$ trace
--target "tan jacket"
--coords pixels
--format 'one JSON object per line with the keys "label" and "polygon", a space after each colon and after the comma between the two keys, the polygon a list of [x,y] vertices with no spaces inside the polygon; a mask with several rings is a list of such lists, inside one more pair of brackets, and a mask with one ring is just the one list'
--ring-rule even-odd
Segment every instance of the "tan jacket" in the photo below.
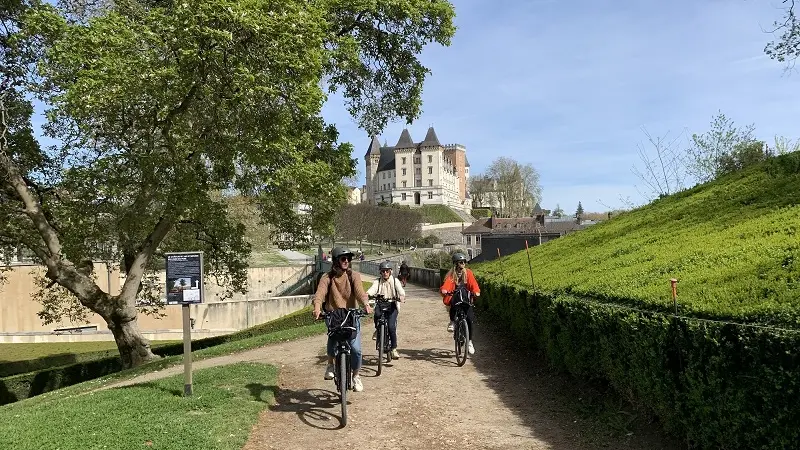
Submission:
{"label": "tan jacket", "polygon": [[[328,299],[325,310],[328,311],[339,308],[357,308],[359,303],[364,305],[368,297],[364,290],[361,277],[358,272],[351,272],[353,284],[353,289],[351,293],[350,283],[346,271],[331,278],[328,272],[321,276],[313,301],[314,310],[320,309],[322,304]],[[330,296],[327,295],[330,289]]]}

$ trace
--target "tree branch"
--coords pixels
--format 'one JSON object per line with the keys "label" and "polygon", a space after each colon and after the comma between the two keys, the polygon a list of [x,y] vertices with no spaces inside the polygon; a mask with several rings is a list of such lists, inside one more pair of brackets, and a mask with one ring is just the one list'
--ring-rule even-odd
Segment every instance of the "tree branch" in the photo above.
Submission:
{"label": "tree branch", "polygon": [[61,259],[61,253],[62,247],[56,231],[48,221],[39,203],[33,195],[19,170],[9,156],[7,151],[8,147],[6,136],[8,129],[6,116],[7,110],[5,103],[5,92],[0,97],[0,165],[6,174],[6,179],[25,206],[25,213],[33,222],[38,232],[46,244],[49,254],[38,255],[48,267],[49,271],[55,271]]}
{"label": "tree branch", "polygon": [[162,216],[156,224],[153,230],[147,237],[140,247],[138,252],[134,258],[127,273],[126,280],[121,290],[120,297],[126,299],[135,296],[139,289],[139,286],[143,276],[146,264],[158,246],[163,240],[174,224],[173,219]]}

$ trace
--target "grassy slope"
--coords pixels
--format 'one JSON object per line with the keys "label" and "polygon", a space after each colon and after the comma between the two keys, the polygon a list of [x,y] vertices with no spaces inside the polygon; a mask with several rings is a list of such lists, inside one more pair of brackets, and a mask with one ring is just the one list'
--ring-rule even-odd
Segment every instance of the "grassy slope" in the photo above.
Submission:
{"label": "grassy slope", "polygon": [[462,220],[456,213],[446,206],[442,205],[423,205],[417,210],[423,215],[423,221],[434,224],[456,222],[461,222]]}
{"label": "grassy slope", "polygon": [[[800,155],[789,154],[741,172],[661,200],[585,230],[531,249],[531,257],[536,290],[542,292],[567,292],[650,309],[671,310],[670,278],[678,279],[678,297],[681,313],[704,317],[740,320],[788,326],[798,326],[798,294],[800,243],[796,234],[800,224]],[[509,281],[526,288],[532,286],[526,252],[520,252],[502,260],[475,265],[476,273]]]}
{"label": "grassy slope", "polygon": [[194,396],[183,397],[183,374],[153,382],[96,392],[90,395],[54,399],[48,402],[22,402],[0,408],[0,420],[5,424],[0,431],[0,448],[21,450],[49,448],[62,450],[96,448],[221,449],[239,449],[243,446],[258,415],[272,400],[278,371],[272,366],[251,363],[239,363],[232,365],[199,370],[193,372]]}

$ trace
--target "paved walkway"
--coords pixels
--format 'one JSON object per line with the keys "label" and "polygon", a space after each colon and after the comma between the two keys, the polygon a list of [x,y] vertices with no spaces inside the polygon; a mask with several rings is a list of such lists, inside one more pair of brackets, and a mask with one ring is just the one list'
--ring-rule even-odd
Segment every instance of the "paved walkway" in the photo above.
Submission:
{"label": "paved walkway", "polygon": [[[452,334],[445,331],[448,319],[438,294],[430,289],[408,285],[408,301],[402,305],[399,318],[399,349],[401,359],[390,364],[379,378],[375,376],[376,354],[371,322],[366,326],[362,346],[364,350],[363,392],[349,394],[349,425],[340,430],[338,397],[332,381],[323,380],[325,335],[272,345],[237,354],[194,362],[194,369],[242,361],[266,362],[280,366],[279,386],[266,386],[255,381],[249,386],[256,396],[265,391],[274,391],[276,402],[263,411],[244,450],[281,449],[385,448],[400,449],[582,449],[598,448],[633,449],[669,449],[651,429],[639,430],[624,438],[594,437],[598,424],[587,423],[576,416],[575,408],[564,405],[575,395],[568,381],[543,369],[540,362],[522,359],[508,347],[508,341],[477,323],[476,354],[462,368],[455,365]],[[181,373],[182,365],[139,377],[123,384],[130,384]]]}

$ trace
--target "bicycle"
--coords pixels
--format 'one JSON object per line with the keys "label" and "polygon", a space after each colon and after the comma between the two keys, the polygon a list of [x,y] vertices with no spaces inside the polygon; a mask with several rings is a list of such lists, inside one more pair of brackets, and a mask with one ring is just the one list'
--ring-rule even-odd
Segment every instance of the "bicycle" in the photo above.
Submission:
{"label": "bicycle", "polygon": [[[334,349],[334,382],[339,393],[341,405],[341,423],[342,427],[347,426],[347,393],[350,389],[354,389],[352,372],[351,367],[351,348],[348,334],[353,332],[340,324],[331,328],[332,324],[328,323],[329,312],[321,311],[320,318],[326,319],[326,324],[329,330],[329,336],[333,337],[336,341]],[[364,310],[353,308],[347,308],[348,313],[352,315],[354,321],[360,320],[360,318],[368,315]]]}
{"label": "bicycle", "polygon": [[381,314],[377,321],[377,325],[376,348],[378,352],[378,363],[377,376],[381,375],[385,356],[385,362],[389,364],[392,360],[392,356],[390,347],[389,320],[388,316],[393,306],[392,304],[398,300],[397,298],[386,299],[383,295],[380,294],[368,297],[370,300],[374,300],[375,310],[381,309]]}
{"label": "bicycle", "polygon": [[[467,301],[462,300],[456,303],[451,303],[450,307],[455,309],[454,326],[453,335],[455,343],[456,362],[459,367],[463,366],[467,362],[468,346],[470,339],[469,327],[467,321],[467,312],[472,306],[474,299],[473,294],[469,292]],[[450,295],[456,293],[454,291],[444,293]]]}

